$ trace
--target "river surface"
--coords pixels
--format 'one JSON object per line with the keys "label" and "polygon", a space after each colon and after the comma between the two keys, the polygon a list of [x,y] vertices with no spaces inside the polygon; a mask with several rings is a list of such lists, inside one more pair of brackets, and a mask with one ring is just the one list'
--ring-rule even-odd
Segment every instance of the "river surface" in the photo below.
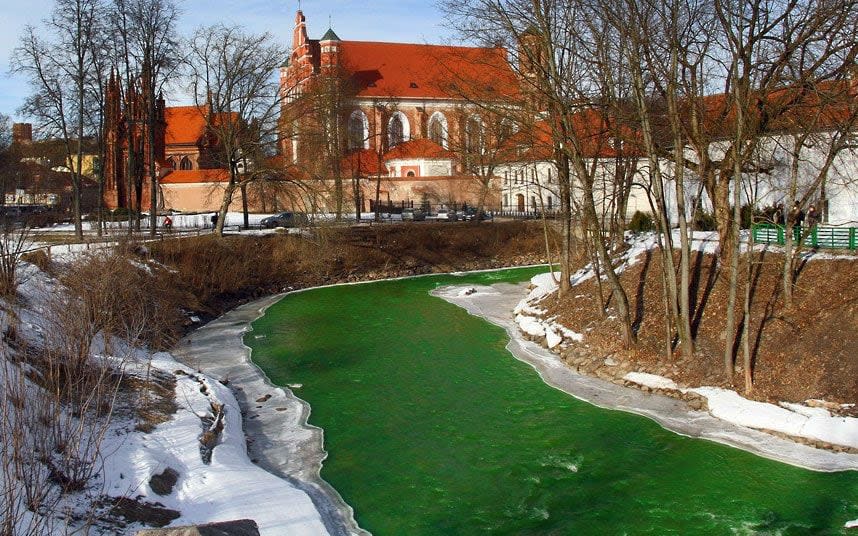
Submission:
{"label": "river surface", "polygon": [[845,534],[844,522],[858,518],[858,472],[818,473],[768,460],[734,448],[671,433],[645,417],[598,408],[545,385],[531,367],[517,360],[506,349],[507,333],[428,292],[446,284],[520,282],[545,269],[522,269],[490,273],[435,276],[319,289],[288,295],[252,325],[254,330],[245,340],[253,349],[252,358],[277,385],[289,386],[313,407],[309,422],[324,429],[327,456],[321,474],[354,509],[359,525],[377,535],[570,534]]}

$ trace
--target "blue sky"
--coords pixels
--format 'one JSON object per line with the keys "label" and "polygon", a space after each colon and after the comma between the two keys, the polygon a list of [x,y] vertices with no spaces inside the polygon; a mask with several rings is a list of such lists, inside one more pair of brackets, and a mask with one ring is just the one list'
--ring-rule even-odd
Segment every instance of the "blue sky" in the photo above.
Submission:
{"label": "blue sky", "polygon": [[[343,40],[391,41],[396,42],[439,43],[449,42],[452,37],[442,23],[442,15],[431,0],[329,0],[303,0],[302,5],[311,38],[319,38],[327,30],[329,15],[334,29]],[[298,5],[297,1],[278,2],[271,0],[180,0],[178,4],[182,11],[179,32],[187,36],[198,26],[220,22],[240,24],[256,32],[268,31],[282,39],[283,44],[290,45],[295,13]],[[16,113],[28,92],[25,82],[9,75],[9,58],[20,37],[20,31],[26,24],[37,25],[49,14],[54,0],[2,0],[4,31],[0,33],[0,112],[11,116],[17,121],[27,120]]]}

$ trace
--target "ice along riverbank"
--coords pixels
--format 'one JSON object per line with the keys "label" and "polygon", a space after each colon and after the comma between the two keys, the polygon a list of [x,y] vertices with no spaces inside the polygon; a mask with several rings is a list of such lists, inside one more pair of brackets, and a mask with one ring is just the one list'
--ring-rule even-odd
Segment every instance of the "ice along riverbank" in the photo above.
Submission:
{"label": "ice along riverbank", "polygon": [[[244,344],[243,337],[251,328],[251,323],[263,315],[266,309],[283,298],[283,294],[259,299],[235,308],[184,337],[172,352],[177,360],[208,375],[227,383],[241,407],[249,455],[254,463],[289,482],[309,496],[330,536],[362,535],[367,533],[358,527],[351,509],[331,486],[321,479],[319,473],[326,454],[323,449],[323,430],[307,423],[310,406],[289,390],[273,385],[264,374],[251,360],[251,349]],[[272,504],[271,508],[275,509],[282,505]]]}
{"label": "ice along riverbank", "polygon": [[738,448],[781,462],[816,471],[833,471],[858,470],[858,454],[829,451],[815,448],[713,416],[710,412],[691,410],[685,402],[655,393],[649,393],[615,384],[599,378],[579,374],[562,362],[557,355],[540,345],[523,337],[512,312],[528,294],[528,285],[495,284],[491,286],[450,286],[437,289],[433,294],[465,309],[470,313],[505,329],[510,336],[509,351],[517,358],[532,366],[547,384],[575,397],[600,407],[623,410],[651,418],[669,430],[686,436],[707,439]]}

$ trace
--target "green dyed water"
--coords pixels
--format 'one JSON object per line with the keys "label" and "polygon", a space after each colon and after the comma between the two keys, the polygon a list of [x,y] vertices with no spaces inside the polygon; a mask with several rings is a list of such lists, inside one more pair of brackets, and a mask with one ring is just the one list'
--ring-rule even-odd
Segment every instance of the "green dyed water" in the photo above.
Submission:
{"label": "green dyed water", "polygon": [[294,391],[313,406],[310,422],[325,429],[325,447],[329,454],[321,474],[354,507],[358,524],[377,535],[532,534],[841,534],[846,521],[858,518],[858,472],[817,473],[774,462],[715,443],[679,436],[640,416],[597,408],[545,385],[531,367],[513,358],[505,348],[508,338],[505,332],[427,293],[439,285],[526,280],[539,270],[524,269],[462,276],[440,276],[318,289],[285,297],[252,326],[266,338],[247,337],[255,361],[277,385],[302,384]]}

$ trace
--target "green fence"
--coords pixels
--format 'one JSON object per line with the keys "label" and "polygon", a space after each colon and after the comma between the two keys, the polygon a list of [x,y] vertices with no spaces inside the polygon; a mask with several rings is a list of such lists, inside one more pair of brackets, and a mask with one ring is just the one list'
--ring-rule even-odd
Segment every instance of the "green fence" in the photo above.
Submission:
{"label": "green fence", "polygon": [[[812,228],[804,227],[794,227],[789,229],[793,234],[793,242],[797,243],[802,237],[804,245],[816,248],[844,249],[855,250],[858,245],[858,228],[850,227],[836,227],[816,226]],[[787,229],[784,225],[766,224],[754,224],[752,230],[755,243],[763,243],[784,245]]]}

